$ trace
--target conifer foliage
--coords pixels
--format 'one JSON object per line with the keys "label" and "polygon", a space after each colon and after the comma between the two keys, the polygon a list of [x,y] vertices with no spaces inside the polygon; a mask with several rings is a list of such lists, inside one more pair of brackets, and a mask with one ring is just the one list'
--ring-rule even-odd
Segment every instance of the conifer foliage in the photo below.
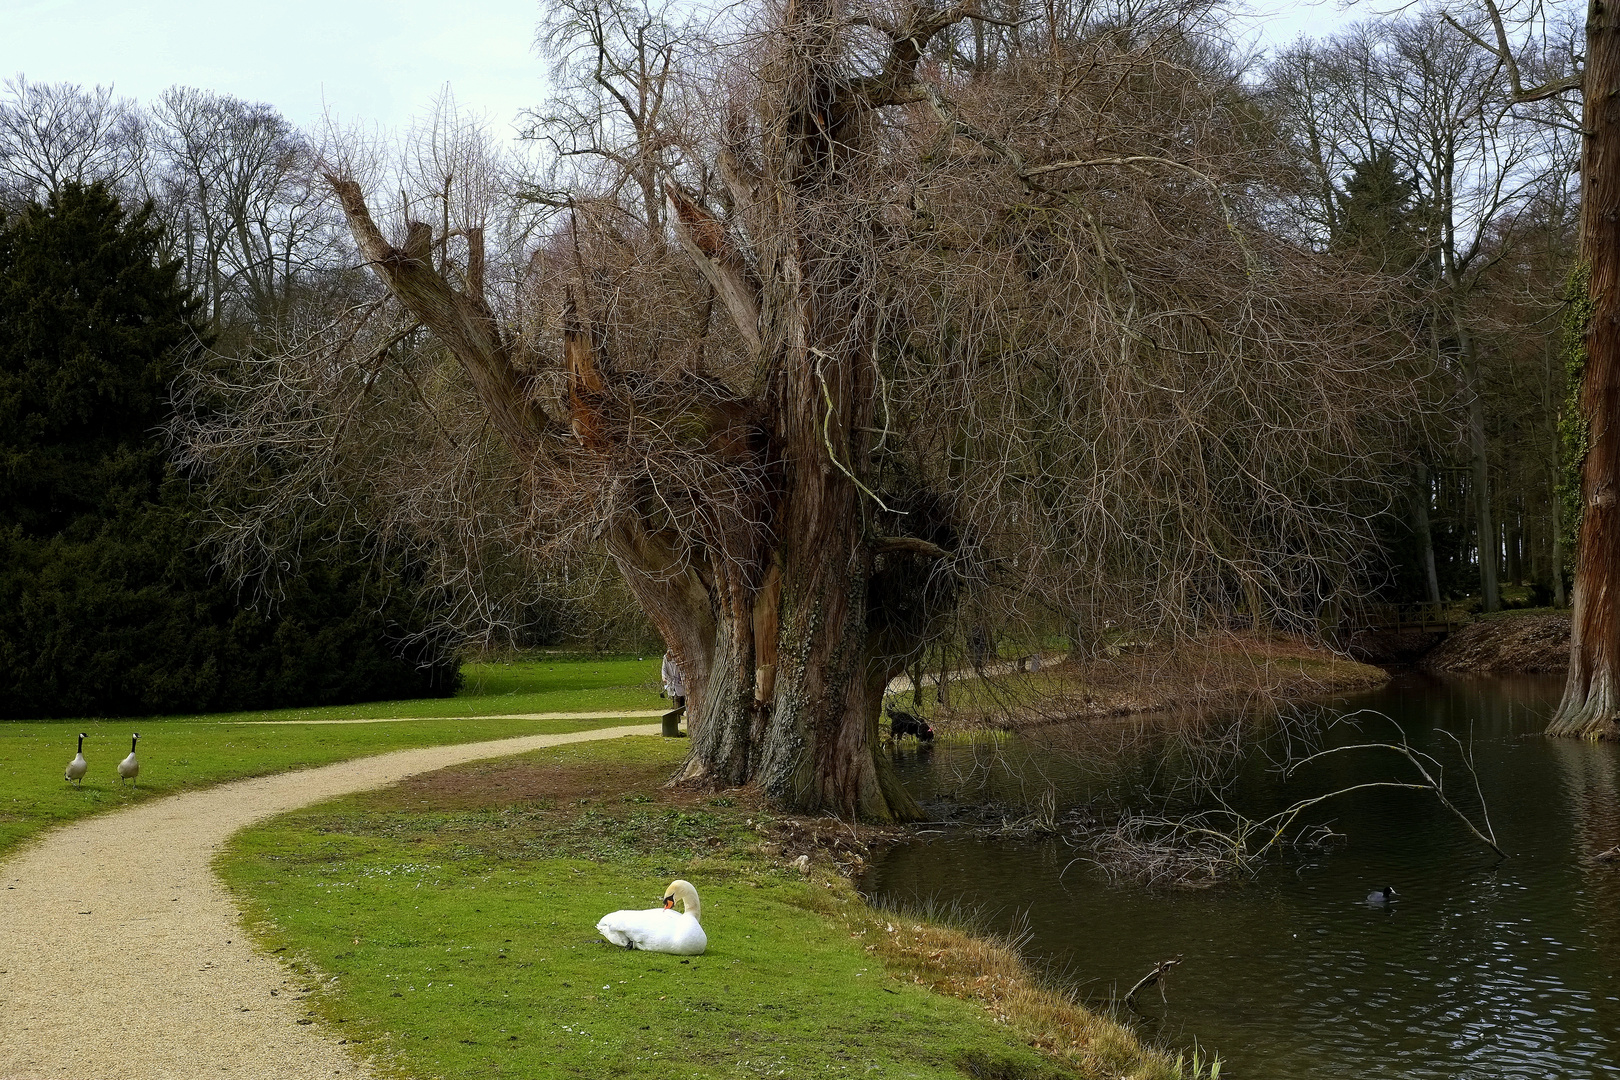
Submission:
{"label": "conifer foliage", "polygon": [[162,421],[164,390],[176,372],[179,350],[198,339],[191,306],[176,282],[177,267],[156,261],[158,231],[146,210],[125,220],[114,198],[100,185],[66,188],[44,205],[34,204],[0,235],[0,436],[5,468],[0,474],[0,510],[28,535],[43,538],[69,529],[82,519],[106,518],[122,503],[151,501],[162,478],[161,451],[151,432]]}
{"label": "conifer foliage", "polygon": [[0,228],[0,716],[105,715],[326,703],[450,692],[455,681],[455,661],[414,633],[421,627],[407,565],[395,559],[388,572],[352,546],[332,544],[293,578],[275,583],[280,602],[265,612],[244,602],[255,590],[216,580],[194,527],[202,509],[184,481],[167,470],[159,428],[168,413],[168,390],[186,350],[205,347],[197,306],[178,282],[178,264],[159,258],[161,236],[149,208],[127,215],[104,185],[67,185]]}

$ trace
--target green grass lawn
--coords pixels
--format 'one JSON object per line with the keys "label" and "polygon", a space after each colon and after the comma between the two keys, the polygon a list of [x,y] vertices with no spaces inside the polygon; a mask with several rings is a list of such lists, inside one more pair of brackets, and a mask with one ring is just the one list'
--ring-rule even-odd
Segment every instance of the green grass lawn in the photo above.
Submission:
{"label": "green grass lawn", "polygon": [[[138,800],[244,777],[274,773],[398,749],[615,725],[618,719],[533,721],[490,719],[492,715],[517,713],[643,711],[663,705],[657,694],[658,658],[607,658],[563,656],[496,664],[468,664],[464,689],[454,698],[383,702],[327,708],[193,716],[0,722],[0,854],[41,829]],[[138,754],[141,770],[137,789],[120,786],[115,766],[128,753],[130,734],[141,732]],[[91,768],[80,789],[62,779],[80,732],[87,733],[85,752]],[[362,724],[263,724],[250,721],[327,720],[407,716],[406,722]]]}
{"label": "green grass lawn", "polygon": [[304,720],[310,719],[466,717],[528,713],[655,709],[665,702],[658,697],[660,656],[624,657],[559,654],[502,662],[463,664],[464,687],[453,697],[364,703],[352,705],[278,710],[253,713],[210,714],[209,719]]}
{"label": "green grass lawn", "polygon": [[[1037,1051],[978,1004],[932,992],[925,981],[888,965],[878,943],[899,929],[867,908],[842,879],[799,873],[784,856],[761,854],[760,811],[660,788],[684,747],[651,738],[572,746],[442,771],[281,817],[237,836],[218,864],[264,947],[291,960],[316,991],[305,1001],[312,1014],[400,1075],[456,1078],[521,1077],[997,1077],[1014,1080],[1100,1075],[1172,1076],[1172,1067],[1116,1029],[1094,1041],[1108,1059],[1106,1072],[1083,1071]],[[614,909],[652,907],[675,876],[691,879],[701,892],[709,951],[692,959],[618,949],[594,931],[596,919]]]}

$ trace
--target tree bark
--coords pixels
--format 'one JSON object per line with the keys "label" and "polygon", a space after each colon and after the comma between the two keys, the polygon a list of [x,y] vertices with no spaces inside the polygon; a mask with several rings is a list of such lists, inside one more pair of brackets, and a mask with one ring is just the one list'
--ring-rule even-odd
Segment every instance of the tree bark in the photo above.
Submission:
{"label": "tree bark", "polygon": [[781,651],[760,783],[779,805],[828,810],[874,820],[921,817],[920,809],[899,784],[887,759],[878,755],[878,724],[885,687],[904,667],[877,654],[869,619],[868,586],[876,570],[875,539],[866,535],[863,493],[835,457],[851,463],[864,457],[864,431],[871,426],[871,331],[859,318],[828,298],[844,291],[826,288],[828,278],[842,278],[845,268],[833,264],[804,267],[806,281],[789,323],[789,356],[783,368],[778,427],[785,474],[780,642],[793,644]]}
{"label": "tree bark", "polygon": [[1588,430],[1581,482],[1582,509],[1576,550],[1570,665],[1563,701],[1547,730],[1551,735],[1620,738],[1620,521],[1616,487],[1620,484],[1620,300],[1620,8],[1606,0],[1591,0],[1588,8],[1584,83],[1581,224],[1581,259],[1589,271],[1589,316],[1585,337],[1586,356],[1579,389],[1579,412]]}

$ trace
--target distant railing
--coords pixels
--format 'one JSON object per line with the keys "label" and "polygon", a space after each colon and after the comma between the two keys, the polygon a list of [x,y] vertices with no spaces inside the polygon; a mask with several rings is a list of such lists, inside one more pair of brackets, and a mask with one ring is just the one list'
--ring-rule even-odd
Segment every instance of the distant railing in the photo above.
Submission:
{"label": "distant railing", "polygon": [[1350,615],[1348,621],[1354,630],[1416,631],[1449,633],[1467,622],[1469,618],[1467,612],[1457,606],[1443,603],[1401,604],[1376,604],[1366,605]]}

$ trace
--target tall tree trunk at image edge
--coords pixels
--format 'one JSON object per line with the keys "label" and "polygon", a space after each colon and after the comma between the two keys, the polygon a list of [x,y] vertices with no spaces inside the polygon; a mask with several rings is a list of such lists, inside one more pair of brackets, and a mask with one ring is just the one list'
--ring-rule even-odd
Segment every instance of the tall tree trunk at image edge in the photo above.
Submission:
{"label": "tall tree trunk at image edge", "polygon": [[1579,381],[1579,419],[1585,426],[1585,454],[1581,471],[1581,508],[1575,564],[1570,667],[1563,700],[1546,733],[1553,735],[1601,738],[1620,738],[1620,527],[1617,485],[1620,481],[1620,281],[1620,7],[1603,0],[1592,0],[1588,9],[1583,119],[1585,142],[1582,159],[1581,260],[1588,277],[1584,365]]}

